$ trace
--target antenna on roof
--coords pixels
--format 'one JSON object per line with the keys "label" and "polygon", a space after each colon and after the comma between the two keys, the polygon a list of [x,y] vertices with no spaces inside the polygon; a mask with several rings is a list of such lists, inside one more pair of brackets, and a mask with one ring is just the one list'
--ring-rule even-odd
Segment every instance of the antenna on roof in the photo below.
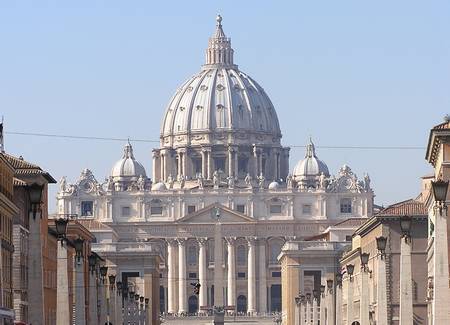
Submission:
{"label": "antenna on roof", "polygon": [[4,145],[4,137],[3,126],[4,118],[2,114],[2,117],[0,125],[0,150],[3,154],[5,152]]}

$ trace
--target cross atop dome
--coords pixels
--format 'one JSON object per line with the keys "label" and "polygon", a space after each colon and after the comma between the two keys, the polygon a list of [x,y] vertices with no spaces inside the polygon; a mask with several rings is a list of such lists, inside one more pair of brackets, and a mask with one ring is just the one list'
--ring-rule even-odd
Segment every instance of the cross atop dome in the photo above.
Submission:
{"label": "cross atop dome", "polygon": [[310,136],[309,142],[306,147],[306,153],[305,158],[309,158],[316,157],[314,142],[313,144],[312,140]]}
{"label": "cross atop dome", "polygon": [[216,18],[216,29],[214,35],[209,39],[209,43],[206,52],[206,63],[205,65],[208,69],[212,65],[216,66],[225,67],[229,66],[234,68],[236,67],[233,63],[233,57],[234,51],[231,46],[231,39],[226,37],[222,27],[222,17],[219,13]]}

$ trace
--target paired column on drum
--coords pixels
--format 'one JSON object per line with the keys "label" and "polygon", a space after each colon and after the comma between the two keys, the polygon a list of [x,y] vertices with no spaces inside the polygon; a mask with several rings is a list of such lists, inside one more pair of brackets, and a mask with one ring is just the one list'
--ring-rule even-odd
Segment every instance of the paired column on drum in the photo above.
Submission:
{"label": "paired column on drum", "polygon": [[203,148],[202,151],[202,175],[204,179],[212,179],[212,162],[211,149],[209,148]]}
{"label": "paired column on drum", "polygon": [[228,255],[227,262],[227,306],[236,306],[236,276],[235,253],[235,246],[236,238],[232,237],[228,237],[230,238],[226,238]]}

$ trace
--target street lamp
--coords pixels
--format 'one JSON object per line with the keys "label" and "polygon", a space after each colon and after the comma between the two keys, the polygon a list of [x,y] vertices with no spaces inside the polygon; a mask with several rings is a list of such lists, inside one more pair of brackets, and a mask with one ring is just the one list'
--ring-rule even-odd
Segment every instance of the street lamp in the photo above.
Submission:
{"label": "street lamp", "polygon": [[320,291],[322,298],[324,296],[325,290],[325,285],[321,285],[320,287]]}
{"label": "street lamp", "polygon": [[354,272],[354,264],[347,264],[346,267],[347,272],[350,278],[350,282],[352,280],[352,276]]}
{"label": "street lamp", "polygon": [[381,256],[382,259],[385,254],[385,253],[387,242],[387,238],[382,236],[378,237],[376,237],[377,250],[378,250]]}
{"label": "street lamp", "polygon": [[400,226],[402,233],[402,237],[405,238],[405,242],[407,242],[410,235],[412,223],[412,218],[408,216],[405,215],[400,217]]}
{"label": "street lamp", "polygon": [[341,286],[342,285],[342,281],[343,277],[342,273],[338,272],[337,274],[336,272],[336,279],[337,285]]}
{"label": "street lamp", "polygon": [[149,298],[145,298],[145,305],[148,305],[149,303]]}
{"label": "street lamp", "polygon": [[120,296],[123,289],[122,288],[122,283],[121,281],[117,281],[116,284],[117,294]]}
{"label": "street lamp", "polygon": [[434,197],[435,201],[439,202],[443,202],[446,200],[449,182],[448,181],[444,181],[440,179],[441,180],[433,181],[431,183]]}
{"label": "street lamp", "polygon": [[89,270],[90,268],[91,273],[95,273],[94,272],[96,268],[97,262],[97,258],[96,254],[92,253],[91,253],[88,258]]}
{"label": "street lamp", "polygon": [[330,293],[333,288],[333,280],[331,279],[327,279],[326,284],[327,282],[327,287],[328,291],[330,291]]}
{"label": "street lamp", "polygon": [[80,236],[73,241],[73,244],[76,252],[76,256],[79,263],[83,254],[84,238],[83,240]]}
{"label": "street lamp", "polygon": [[369,261],[369,258],[370,254],[368,253],[361,253],[360,255],[361,269],[365,272],[367,270],[367,266]]}
{"label": "street lamp", "polygon": [[110,290],[113,290],[115,287],[115,280],[116,276],[112,274],[111,273],[108,277],[109,282],[110,286]]}
{"label": "street lamp", "polygon": [[105,282],[105,278],[107,274],[108,268],[107,266],[102,266],[98,269],[100,270],[100,274],[102,282],[103,283]]}
{"label": "street lamp", "polygon": [[54,220],[55,224],[56,231],[57,235],[57,239],[61,240],[61,244],[66,238],[67,230],[67,226],[69,222],[69,219],[65,218],[59,218]]}
{"label": "street lamp", "polygon": [[40,206],[42,202],[42,194],[44,186],[37,183],[33,183],[32,185],[28,186],[28,191],[29,199],[30,201],[33,214],[33,219],[35,219],[36,215],[36,213],[40,210]]}

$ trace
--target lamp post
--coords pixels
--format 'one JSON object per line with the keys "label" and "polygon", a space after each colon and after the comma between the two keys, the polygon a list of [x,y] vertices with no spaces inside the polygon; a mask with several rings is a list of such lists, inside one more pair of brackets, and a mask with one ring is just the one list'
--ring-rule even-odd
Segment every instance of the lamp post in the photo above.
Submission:
{"label": "lamp post", "polygon": [[89,305],[90,303],[89,310],[89,324],[95,324],[99,322],[98,317],[98,306],[97,295],[98,287],[97,274],[98,258],[96,253],[92,253],[88,256],[89,274]]}
{"label": "lamp post", "polygon": [[400,319],[400,324],[413,324],[413,310],[412,287],[411,251],[411,236],[412,218],[408,216],[402,216],[400,219],[401,239],[400,250]]}
{"label": "lamp post", "polygon": [[321,284],[320,289],[319,310],[320,320],[320,324],[325,324],[326,313],[327,309],[326,302],[327,302],[326,295],[326,286]]}
{"label": "lamp post", "polygon": [[306,296],[306,322],[308,325],[311,324],[311,293],[307,293]]}
{"label": "lamp post", "polygon": [[343,276],[341,272],[337,272],[335,276],[336,281],[335,292],[335,313],[334,318],[335,316],[335,322],[330,324],[341,324],[342,322],[342,282]]}
{"label": "lamp post", "polygon": [[361,287],[360,310],[360,324],[369,324],[369,291],[368,274],[369,268],[368,270],[368,265],[370,254],[365,252],[360,252],[361,274]]}
{"label": "lamp post", "polygon": [[295,325],[300,325],[300,313],[301,295],[300,293],[294,298],[295,302],[296,309],[295,314]]}
{"label": "lamp post", "polygon": [[57,297],[56,320],[57,325],[70,324],[69,301],[68,272],[67,242],[67,228],[69,221],[68,216],[63,216],[55,219],[55,226],[58,240],[60,241],[60,245],[57,245]]}
{"label": "lamp post", "polygon": [[433,248],[433,286],[432,309],[432,324],[450,324],[450,307],[448,303],[450,299],[450,292],[448,280],[449,274],[448,243],[447,216],[447,206],[446,204],[449,181],[438,180],[431,182],[434,199],[434,218],[430,216],[430,221],[434,219],[434,232],[430,235],[434,237]]}
{"label": "lamp post", "polygon": [[387,282],[386,275],[386,267],[385,256],[387,241],[386,237],[381,236],[376,238],[377,250],[378,250],[377,263],[377,311],[376,320],[378,325],[388,325],[387,312],[387,295],[386,286]]}
{"label": "lamp post", "polygon": [[326,284],[327,291],[326,292],[326,306],[327,306],[326,310],[325,321],[323,324],[335,324],[334,300],[334,292],[333,288],[334,282],[332,279],[327,279]]}
{"label": "lamp post", "polygon": [[353,321],[354,315],[353,309],[354,305],[353,283],[352,276],[353,276],[354,268],[354,264],[347,264],[346,266],[346,270],[348,275],[347,296],[347,324],[351,325]]}
{"label": "lamp post", "polygon": [[85,300],[85,293],[84,270],[84,261],[83,257],[84,239],[77,237],[72,243],[75,249],[76,257],[74,260],[75,278],[75,293],[74,297],[75,301],[75,325],[86,325]]}
{"label": "lamp post", "polygon": [[112,324],[116,324],[117,323],[116,318],[117,298],[116,291],[116,275],[112,274],[111,273],[108,277],[109,288],[107,301],[108,321],[112,323]]}
{"label": "lamp post", "polygon": [[28,292],[31,293],[28,298],[29,308],[28,306],[29,318],[29,322],[35,324],[40,324],[44,322],[44,307],[43,303],[44,299],[43,284],[43,271],[42,252],[41,229],[41,204],[44,185],[34,183],[27,187],[29,202],[30,202],[29,219],[29,239],[28,244],[29,250],[28,259],[29,257],[28,267]]}
{"label": "lamp post", "polygon": [[313,290],[313,324],[317,324],[318,322],[318,302],[320,298],[320,291],[316,290]]}
{"label": "lamp post", "polygon": [[107,300],[106,293],[107,295],[106,289],[105,282],[108,270],[108,266],[103,265],[99,267],[100,278],[99,291],[99,310],[100,324],[104,324],[107,320],[107,303],[106,298]]}
{"label": "lamp post", "polygon": [[122,281],[117,281],[116,284],[116,288],[115,307],[115,319],[117,324],[122,324],[123,322],[123,285]]}

